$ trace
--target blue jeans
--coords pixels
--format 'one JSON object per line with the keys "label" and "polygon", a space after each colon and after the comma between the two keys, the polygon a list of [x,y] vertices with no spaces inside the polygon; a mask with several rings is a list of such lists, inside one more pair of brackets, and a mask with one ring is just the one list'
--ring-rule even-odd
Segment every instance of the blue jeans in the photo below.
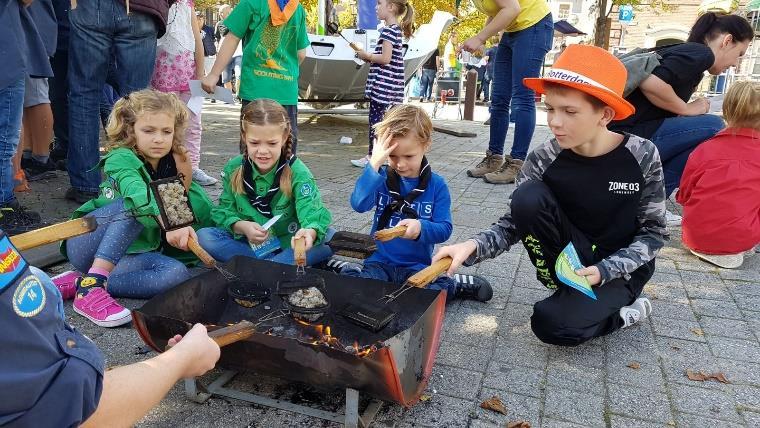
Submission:
{"label": "blue jeans", "polygon": [[96,258],[106,260],[116,265],[110,275],[107,287],[110,294],[115,297],[136,298],[148,298],[167,290],[190,278],[189,270],[182,262],[157,252],[149,252],[130,255],[126,254],[127,250],[143,229],[143,225],[134,218],[126,215],[123,199],[117,199],[113,203],[97,209],[89,214],[96,217],[99,227],[92,232],[66,240],[66,250],[69,261],[80,272],[87,272]]}
{"label": "blue jeans", "polygon": [[94,168],[99,159],[100,103],[103,87],[109,72],[109,62],[116,61],[115,89],[118,94],[127,94],[147,87],[153,72],[156,52],[156,24],[151,16],[132,10],[128,16],[123,2],[118,0],[92,0],[80,2],[69,13],[70,35],[68,71],[69,85],[69,135],[74,137],[69,141],[67,167],[72,187],[83,191],[96,192],[100,183],[100,172]]}
{"label": "blue jeans", "polygon": [[[485,73],[481,86],[482,84],[483,95],[484,95],[483,99],[484,101],[488,101],[490,100],[491,88],[491,84],[492,80],[490,75],[486,74]],[[489,107],[489,111],[490,113],[490,109]]]}
{"label": "blue jeans", "polygon": [[663,167],[666,193],[667,198],[679,186],[682,174],[689,156],[698,145],[712,137],[724,127],[724,122],[720,117],[709,114],[694,116],[687,116],[667,118],[653,135],[651,140],[658,149]]}
{"label": "blue jeans", "polygon": [[239,82],[241,77],[242,56],[234,56],[230,61],[223,71],[222,75],[222,79],[223,83],[227,83],[232,81],[233,73],[237,82]]}
{"label": "blue jeans", "polygon": [[4,205],[14,201],[15,197],[13,190],[15,186],[14,181],[12,159],[17,150],[20,137],[22,119],[25,83],[23,75],[19,80],[0,90],[0,205]]}
{"label": "blue jeans", "polygon": [[[254,252],[245,236],[235,239],[231,233],[224,229],[215,227],[211,227],[201,229],[197,232],[199,244],[213,257],[219,261],[226,262],[236,256],[243,256],[253,258],[258,258]],[[326,233],[324,242],[311,248],[306,254],[306,261],[307,265],[312,266],[325,260],[332,256],[332,250],[325,244],[330,241],[335,232],[333,228],[329,228]],[[283,250],[266,255],[263,259],[285,264],[294,265],[294,254],[292,248],[288,248]]]}
{"label": "blue jeans", "polygon": [[[407,279],[419,271],[413,269],[393,266],[385,264],[369,262],[364,264],[362,269],[358,270],[355,266],[351,265],[346,266],[340,273],[344,275],[371,279],[375,279],[401,285],[405,283]],[[456,294],[456,280],[445,275],[442,275],[425,288],[435,290],[442,290],[447,291],[447,302],[455,298]]]}
{"label": "blue jeans", "polygon": [[510,116],[510,102],[515,120],[515,131],[511,154],[514,159],[525,160],[534,131],[536,119],[535,97],[534,92],[523,85],[523,78],[538,77],[546,54],[551,48],[553,33],[553,22],[550,14],[532,26],[518,32],[504,33],[500,41],[494,58],[491,94],[492,95],[489,149],[494,154],[503,154]]}
{"label": "blue jeans", "polygon": [[422,69],[422,73],[420,81],[420,97],[430,100],[432,96],[432,92],[436,73],[436,70],[432,69]]}

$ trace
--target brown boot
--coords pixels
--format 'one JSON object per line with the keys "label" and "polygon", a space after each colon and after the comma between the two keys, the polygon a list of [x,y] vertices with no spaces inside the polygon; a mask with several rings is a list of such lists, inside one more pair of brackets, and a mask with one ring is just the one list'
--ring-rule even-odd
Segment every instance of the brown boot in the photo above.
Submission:
{"label": "brown boot", "polygon": [[502,166],[504,159],[502,155],[497,155],[493,154],[490,150],[488,150],[484,159],[473,168],[466,171],[468,176],[477,178],[484,177],[485,174],[493,172],[498,170]]}
{"label": "brown boot", "polygon": [[484,180],[489,183],[496,184],[506,184],[513,183],[523,164],[523,160],[513,159],[509,156],[507,156],[504,163],[497,171],[490,173],[484,175]]}

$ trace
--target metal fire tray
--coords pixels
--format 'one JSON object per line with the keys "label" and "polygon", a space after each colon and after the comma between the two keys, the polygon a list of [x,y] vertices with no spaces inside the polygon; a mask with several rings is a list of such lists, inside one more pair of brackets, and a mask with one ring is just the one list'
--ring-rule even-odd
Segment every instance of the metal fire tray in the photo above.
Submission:
{"label": "metal fire tray", "polygon": [[[438,349],[445,307],[445,292],[414,288],[384,306],[397,314],[386,326],[376,332],[359,326],[337,312],[350,303],[373,306],[379,299],[397,289],[397,285],[381,281],[336,275],[329,272],[306,268],[307,273],[322,276],[325,281],[324,295],[331,305],[320,320],[314,323],[330,327],[330,334],[346,347],[330,346],[310,338],[303,339],[300,335],[311,326],[284,316],[262,323],[251,337],[223,348],[218,366],[237,371],[246,371],[310,385],[315,388],[327,391],[352,389],[376,398],[409,407],[417,403],[427,384]],[[146,344],[158,352],[163,350],[169,338],[185,331],[175,331],[159,317],[164,316],[192,323],[198,322],[223,326],[245,320],[256,321],[281,306],[283,297],[274,292],[278,281],[295,274],[297,267],[238,256],[224,266],[240,278],[251,278],[271,291],[269,302],[250,308],[239,306],[227,292],[227,283],[222,275],[216,271],[205,272],[151,299],[133,313],[133,324]]]}

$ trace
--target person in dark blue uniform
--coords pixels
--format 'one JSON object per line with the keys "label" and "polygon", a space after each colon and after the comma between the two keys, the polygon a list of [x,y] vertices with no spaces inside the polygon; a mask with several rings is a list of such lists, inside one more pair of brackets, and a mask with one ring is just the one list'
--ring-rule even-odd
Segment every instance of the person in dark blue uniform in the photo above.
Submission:
{"label": "person in dark blue uniform", "polygon": [[179,379],[198,376],[213,368],[220,355],[219,347],[209,338],[203,325],[197,324],[183,337],[177,336],[169,341],[174,346],[168,351],[146,361],[112,369],[104,373],[105,363],[103,355],[93,342],[65,322],[62,299],[58,290],[44,272],[28,264],[14,247],[4,232],[0,229],[0,323],[3,327],[3,350],[0,354],[0,390],[5,392],[0,403],[0,426],[59,427],[80,426],[132,426],[160,401]]}

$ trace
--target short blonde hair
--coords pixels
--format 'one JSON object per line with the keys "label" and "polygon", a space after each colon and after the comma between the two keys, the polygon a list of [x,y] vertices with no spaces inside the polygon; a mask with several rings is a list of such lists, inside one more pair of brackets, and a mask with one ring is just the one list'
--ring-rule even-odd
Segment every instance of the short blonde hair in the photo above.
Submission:
{"label": "short blonde hair", "polygon": [[121,147],[130,149],[137,153],[135,132],[134,127],[139,116],[146,114],[166,113],[174,116],[174,130],[172,146],[172,152],[178,154],[184,159],[186,151],[184,145],[185,131],[189,117],[188,110],[182,101],[174,93],[165,93],[149,89],[144,89],[132,93],[123,97],[116,102],[109,117],[105,131],[107,140],[106,151]]}
{"label": "short blonde hair", "polygon": [[723,104],[723,110],[725,119],[729,127],[736,128],[751,128],[760,130],[760,82],[745,81],[741,81],[733,84],[726,95]]}
{"label": "short blonde hair", "polygon": [[391,108],[386,113],[382,121],[374,125],[375,132],[378,137],[382,136],[386,131],[393,137],[401,137],[412,136],[421,144],[426,147],[430,145],[432,141],[432,137],[433,125],[427,113],[420,107],[408,104],[402,104]]}

